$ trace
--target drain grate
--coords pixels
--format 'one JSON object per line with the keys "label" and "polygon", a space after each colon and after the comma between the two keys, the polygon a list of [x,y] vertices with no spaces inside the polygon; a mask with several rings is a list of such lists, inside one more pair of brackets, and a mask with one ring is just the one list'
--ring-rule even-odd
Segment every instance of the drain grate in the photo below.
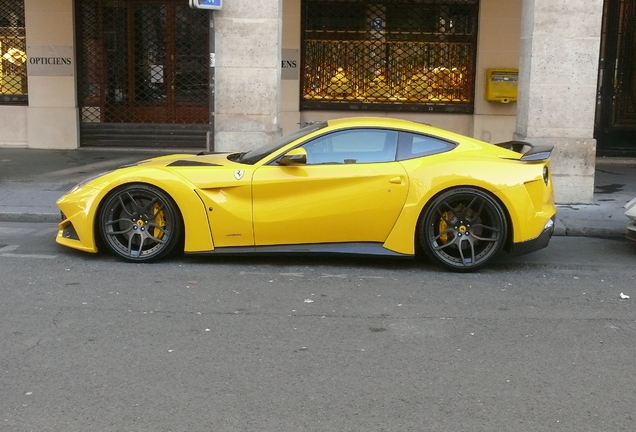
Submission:
{"label": "drain grate", "polygon": [[71,182],[55,185],[48,188],[44,189],[46,191],[67,192],[71,190],[77,183],[77,182],[73,181],[75,182]]}

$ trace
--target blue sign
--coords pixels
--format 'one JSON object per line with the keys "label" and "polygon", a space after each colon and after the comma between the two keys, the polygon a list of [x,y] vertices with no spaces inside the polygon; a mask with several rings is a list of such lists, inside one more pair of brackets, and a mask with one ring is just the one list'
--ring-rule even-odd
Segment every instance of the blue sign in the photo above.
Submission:
{"label": "blue sign", "polygon": [[192,8],[199,9],[218,10],[222,9],[222,0],[190,0],[190,7]]}

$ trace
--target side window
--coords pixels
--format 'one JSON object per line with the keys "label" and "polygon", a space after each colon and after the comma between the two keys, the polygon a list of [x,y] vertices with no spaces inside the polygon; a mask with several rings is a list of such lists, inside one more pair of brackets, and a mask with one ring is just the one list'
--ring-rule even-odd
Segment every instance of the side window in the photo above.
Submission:
{"label": "side window", "polygon": [[317,138],[303,145],[307,153],[307,165],[323,164],[372,163],[395,161],[398,136],[397,131],[378,129],[358,129],[334,132]]}
{"label": "side window", "polygon": [[400,132],[400,137],[398,151],[398,160],[405,160],[445,152],[452,149],[457,145],[454,143],[430,136],[404,132]]}

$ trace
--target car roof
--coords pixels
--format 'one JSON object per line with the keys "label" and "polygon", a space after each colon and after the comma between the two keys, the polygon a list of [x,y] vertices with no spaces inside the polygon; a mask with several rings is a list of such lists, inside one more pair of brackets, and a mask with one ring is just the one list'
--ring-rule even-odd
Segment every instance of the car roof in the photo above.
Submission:
{"label": "car roof", "polygon": [[420,123],[409,120],[395,118],[372,116],[362,116],[358,117],[347,117],[328,120],[328,124],[335,127],[358,126],[370,125],[388,127],[404,127],[411,128],[423,125],[423,123]]}
{"label": "car roof", "polygon": [[378,127],[399,129],[408,130],[421,133],[428,134],[452,141],[461,141],[472,140],[471,138],[443,129],[438,128],[425,123],[402,119],[386,117],[370,116],[362,116],[358,117],[350,117],[333,119],[326,121],[330,126],[336,128],[359,127]]}
{"label": "car roof", "polygon": [[434,136],[443,139],[460,144],[466,151],[471,150],[477,151],[481,156],[498,157],[506,156],[511,159],[517,159],[520,155],[515,152],[501,148],[486,142],[420,122],[409,120],[395,118],[374,116],[362,116],[358,117],[350,117],[333,119],[326,122],[331,126],[337,129],[351,127],[375,127],[401,129]]}

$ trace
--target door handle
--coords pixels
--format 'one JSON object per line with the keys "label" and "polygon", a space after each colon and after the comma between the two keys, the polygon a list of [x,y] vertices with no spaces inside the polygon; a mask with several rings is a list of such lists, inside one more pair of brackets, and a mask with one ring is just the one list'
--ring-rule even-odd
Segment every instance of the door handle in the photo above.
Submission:
{"label": "door handle", "polygon": [[402,184],[403,182],[403,178],[400,176],[396,177],[394,177],[390,179],[389,180],[390,183],[397,184]]}

